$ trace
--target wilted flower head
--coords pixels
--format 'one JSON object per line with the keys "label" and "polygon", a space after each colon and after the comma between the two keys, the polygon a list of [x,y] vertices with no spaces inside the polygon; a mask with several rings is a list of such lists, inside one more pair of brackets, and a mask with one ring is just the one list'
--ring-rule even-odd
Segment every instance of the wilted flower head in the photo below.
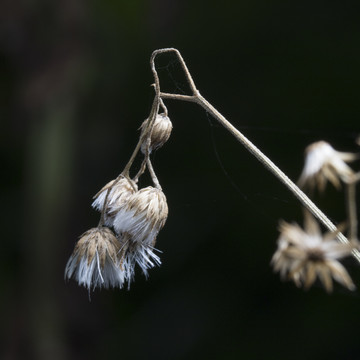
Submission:
{"label": "wilted flower head", "polygon": [[168,213],[168,210],[166,198],[162,190],[149,186],[138,191],[132,194],[128,199],[119,209],[115,217],[113,226],[116,232],[120,234],[125,232],[131,235],[134,241],[143,243],[152,244],[155,239],[158,232],[164,225],[166,221]]}
{"label": "wilted flower head", "polygon": [[77,243],[73,252],[67,263],[65,271],[65,278],[69,279],[73,277],[79,284],[88,288],[105,287],[103,288],[116,287],[122,288],[125,278],[125,274],[120,263],[119,254],[121,253],[120,244],[112,231],[106,227],[94,228],[89,230],[82,235]]}
{"label": "wilted flower head", "polygon": [[154,247],[157,235],[166,222],[168,211],[166,198],[163,192],[159,189],[151,187],[146,187],[131,195],[126,203],[120,208],[115,217],[113,225],[116,232],[119,236],[122,248],[125,255],[125,267],[128,279],[131,278],[134,271],[135,261],[147,276],[147,269],[160,264],[160,259],[154,252]]}
{"label": "wilted flower head", "polygon": [[[153,150],[162,147],[164,143],[168,140],[171,134],[172,128],[172,123],[167,115],[163,114],[157,114],[151,131],[150,141],[149,154]],[[141,126],[142,132],[146,129],[149,119],[146,119]],[[147,147],[146,141],[142,144],[141,149],[142,153],[146,153],[146,145]]]}
{"label": "wilted flower head", "polygon": [[313,284],[318,277],[324,286],[327,292],[331,292],[333,287],[332,278],[350,290],[354,290],[355,287],[345,267],[337,260],[351,254],[351,246],[339,243],[336,239],[336,232],[329,232],[323,235],[318,224],[310,214],[306,214],[305,219],[304,230],[296,224],[291,224],[284,222],[280,222],[280,236],[278,240],[278,248],[273,257],[271,262],[275,272],[280,272],[282,279],[291,279],[298,287],[303,286],[307,289]]}
{"label": "wilted flower head", "polygon": [[105,225],[112,226],[113,221],[116,214],[118,210],[129,198],[133,193],[137,191],[137,186],[134,181],[124,177],[119,179],[115,179],[111,181],[102,188],[94,197],[94,201],[92,205],[96,210],[102,211],[107,193],[109,188],[111,188],[108,196],[107,203],[107,207],[105,215]]}
{"label": "wilted flower head", "polygon": [[331,145],[324,141],[319,141],[308,146],[305,151],[306,152],[305,165],[302,173],[298,182],[300,186],[308,186],[311,188],[318,186],[319,190],[324,191],[327,181],[330,181],[336,188],[340,188],[340,179],[345,180],[345,181],[353,174],[353,170],[345,163],[356,160],[359,156],[356,154],[336,151]]}

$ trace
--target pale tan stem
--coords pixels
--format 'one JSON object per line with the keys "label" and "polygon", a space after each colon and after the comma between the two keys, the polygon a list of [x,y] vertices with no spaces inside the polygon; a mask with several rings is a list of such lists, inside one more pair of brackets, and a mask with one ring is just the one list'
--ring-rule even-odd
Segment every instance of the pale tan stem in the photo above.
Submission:
{"label": "pale tan stem", "polygon": [[148,119],[149,119],[143,132],[141,135],[133,153],[130,159],[124,169],[122,173],[125,176],[129,177],[129,171],[140,149],[142,144],[145,140],[146,138],[150,136],[150,134],[149,134],[151,130],[159,110],[160,102],[160,98],[157,91],[156,92],[156,93],[151,110],[150,114]]}
{"label": "pale tan stem", "polygon": [[[195,101],[207,111],[227,129],[238,141],[244,145],[246,149],[252,153],[261,163],[281,181],[298,199],[327,229],[333,232],[337,231],[337,228],[328,218],[313,202],[297,185],[260,150],[238,130],[220,113],[205,99],[201,96],[198,96]],[[342,243],[349,244],[349,240],[341,233],[338,233],[337,237]],[[360,252],[355,249],[352,252],[355,258],[360,262]]]}
{"label": "pale tan stem", "polygon": [[143,173],[145,172],[146,168],[146,158],[144,158],[142,162],[141,166],[137,174],[134,176],[133,180],[136,184],[138,181],[138,180]]}
{"label": "pale tan stem", "polygon": [[160,85],[158,76],[155,65],[155,57],[160,54],[172,52],[176,54],[184,71],[184,73],[188,81],[192,94],[194,95],[198,94],[198,90],[197,89],[190,73],[187,67],[185,62],[182,57],[180,53],[177,49],[173,48],[163,48],[165,49],[160,49],[156,50],[153,52],[150,60],[151,66],[155,81],[155,85],[159,93],[160,91]]}
{"label": "pale tan stem", "polygon": [[[158,89],[157,92],[162,99],[170,99],[194,102],[200,105],[218,121],[241,143],[245,146],[247,150],[251,153],[270,171],[288,188],[309,211],[330,231],[336,232],[337,228],[328,218],[310,199],[305,193],[260,150],[238,130],[219,112],[204,98],[200,94],[196,87],[188,70],[178,50],[174,49],[161,49],[154,52],[151,58],[151,65],[155,80],[155,85]],[[181,63],[193,93],[192,96],[187,95],[164,93],[160,92],[160,84],[154,63],[156,55],[164,52],[175,52],[177,55]],[[345,244],[350,244],[349,240],[341,233],[337,233],[337,237],[339,241]],[[357,249],[353,249],[352,252],[353,256],[360,262],[360,253]]]}
{"label": "pale tan stem", "polygon": [[149,171],[150,174],[155,187],[156,188],[160,190],[162,190],[162,189],[156,175],[149,157],[147,157],[147,164]]}
{"label": "pale tan stem", "polygon": [[358,223],[357,219],[356,196],[356,179],[355,177],[351,179],[350,180],[350,181],[346,183],[346,201],[348,217],[349,225],[349,234],[348,234],[350,241],[354,244],[358,243],[357,242],[357,229]]}
{"label": "pale tan stem", "polygon": [[159,99],[160,105],[164,112],[165,116],[168,116],[168,112],[167,108],[164,103],[161,97],[159,97]]}
{"label": "pale tan stem", "polygon": [[160,92],[160,97],[163,99],[170,99],[186,101],[193,102],[197,102],[197,98],[196,96],[192,96],[186,95],[176,94],[166,93]]}

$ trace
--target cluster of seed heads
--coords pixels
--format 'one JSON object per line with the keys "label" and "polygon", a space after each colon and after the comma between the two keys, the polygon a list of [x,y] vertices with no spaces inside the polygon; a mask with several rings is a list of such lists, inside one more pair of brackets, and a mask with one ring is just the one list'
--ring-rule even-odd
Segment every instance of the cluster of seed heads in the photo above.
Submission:
{"label": "cluster of seed heads", "polygon": [[[336,239],[340,229],[323,234],[318,223],[310,213],[305,210],[304,229],[296,224],[290,224],[283,221],[279,225],[280,236],[278,240],[278,247],[272,259],[272,264],[275,272],[279,272],[282,280],[291,280],[298,286],[307,289],[313,285],[318,278],[327,292],[331,292],[333,288],[333,279],[350,290],[354,290],[355,286],[349,274],[339,260],[352,254],[355,249],[359,249],[359,242],[355,231],[350,232],[349,237],[350,241],[346,243],[341,243]],[[319,141],[308,146],[305,151],[305,166],[298,182],[300,186],[313,191],[317,189],[322,193],[325,189],[328,181],[339,190],[342,183],[348,187],[354,186],[357,181],[357,174],[346,164],[359,158],[358,154],[341,152],[337,151],[328,143],[324,141]],[[355,193],[347,199],[349,209],[348,213],[354,212]],[[350,217],[349,222],[353,222],[357,215]],[[350,224],[350,228],[355,229],[358,224]]]}
{"label": "cluster of seed heads", "polygon": [[[122,288],[126,281],[129,287],[134,278],[136,263],[147,277],[149,269],[161,263],[159,256],[155,252],[156,237],[166,222],[168,214],[167,200],[159,184],[151,165],[149,154],[163,145],[170,137],[172,125],[168,116],[164,114],[157,114],[152,122],[148,119],[142,124],[139,144],[144,157],[143,165],[141,170],[134,179],[130,178],[126,170],[115,179],[106,184],[94,197],[93,208],[101,212],[101,219],[98,226],[87,231],[81,236],[66,266],[65,273],[65,278],[74,278],[78,283],[90,289],[116,287]],[[154,185],[138,189],[137,181],[144,171],[146,165],[151,168]]]}

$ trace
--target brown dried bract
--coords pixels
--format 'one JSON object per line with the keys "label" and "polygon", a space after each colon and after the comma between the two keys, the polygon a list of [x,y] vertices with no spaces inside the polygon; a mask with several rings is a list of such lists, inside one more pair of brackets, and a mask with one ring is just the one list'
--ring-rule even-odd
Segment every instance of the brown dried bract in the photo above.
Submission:
{"label": "brown dried bract", "polygon": [[109,228],[105,227],[101,227],[99,228],[93,228],[82,234],[77,244],[76,245],[72,256],[77,256],[77,264],[84,256],[87,260],[88,266],[92,262],[96,254],[98,254],[100,261],[100,265],[103,269],[106,259],[107,254],[115,264],[117,261],[117,256],[120,251],[120,244],[115,235]]}

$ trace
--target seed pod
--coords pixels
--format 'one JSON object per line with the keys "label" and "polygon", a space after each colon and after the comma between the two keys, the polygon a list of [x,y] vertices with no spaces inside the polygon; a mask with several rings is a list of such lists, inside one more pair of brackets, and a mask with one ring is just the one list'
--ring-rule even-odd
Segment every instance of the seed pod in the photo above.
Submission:
{"label": "seed pod", "polygon": [[[163,113],[161,114],[157,114],[153,126],[151,130],[150,142],[149,153],[161,147],[169,138],[171,134],[172,128],[172,123],[169,118]],[[144,155],[146,152],[147,140],[146,142],[146,138],[143,144],[142,143],[141,150]],[[143,133],[146,129],[149,119],[146,119],[141,126],[141,127]]]}

